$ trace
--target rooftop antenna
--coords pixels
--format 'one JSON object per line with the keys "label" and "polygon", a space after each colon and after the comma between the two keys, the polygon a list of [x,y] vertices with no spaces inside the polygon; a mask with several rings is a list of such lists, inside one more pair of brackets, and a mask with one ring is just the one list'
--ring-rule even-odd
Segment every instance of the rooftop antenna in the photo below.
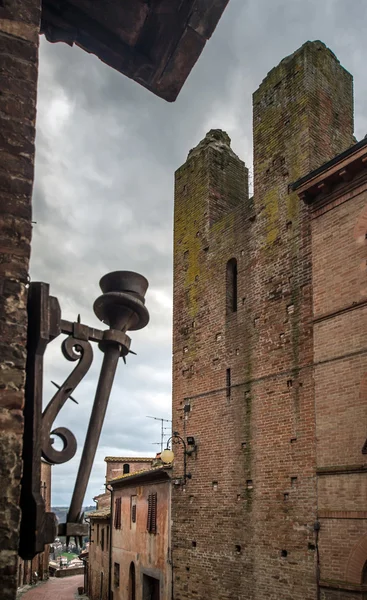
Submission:
{"label": "rooftop antenna", "polygon": [[[160,444],[161,448],[161,452],[163,452],[164,440],[164,436],[165,436],[164,432],[166,429],[170,429],[172,428],[164,427],[164,422],[167,422],[172,423],[172,420],[160,418],[152,416],[147,416],[147,418],[150,418],[161,422],[161,440]],[[159,443],[155,443],[158,445],[159,445]]]}

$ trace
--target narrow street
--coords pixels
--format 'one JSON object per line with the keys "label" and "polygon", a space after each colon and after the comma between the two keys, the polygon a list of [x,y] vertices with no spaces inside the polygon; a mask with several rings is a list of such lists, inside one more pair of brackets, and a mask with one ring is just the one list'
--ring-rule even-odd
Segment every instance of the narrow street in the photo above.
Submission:
{"label": "narrow street", "polygon": [[84,578],[83,574],[64,578],[51,578],[46,582],[38,585],[21,595],[21,600],[75,600],[75,598],[81,598],[78,594],[78,587],[83,586]]}

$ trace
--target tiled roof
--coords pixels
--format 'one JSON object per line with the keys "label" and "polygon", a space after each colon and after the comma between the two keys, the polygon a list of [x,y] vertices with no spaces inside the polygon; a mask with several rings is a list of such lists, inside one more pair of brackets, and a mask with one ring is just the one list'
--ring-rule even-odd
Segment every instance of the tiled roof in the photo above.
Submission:
{"label": "tiled roof", "polygon": [[129,463],[138,462],[151,462],[155,458],[154,456],[148,457],[118,457],[108,456],[104,458],[105,462],[127,462],[125,463],[131,462]]}
{"label": "tiled roof", "polygon": [[106,507],[108,508],[101,509],[88,514],[88,518],[93,518],[91,519],[98,518],[104,519],[110,517],[110,507]]}
{"label": "tiled roof", "polygon": [[123,480],[131,479],[138,476],[145,474],[153,473],[159,471],[166,471],[171,469],[171,465],[158,465],[160,466],[152,467],[153,468],[139,470],[134,472],[122,475],[117,476],[117,477],[111,479],[110,482],[125,481]]}

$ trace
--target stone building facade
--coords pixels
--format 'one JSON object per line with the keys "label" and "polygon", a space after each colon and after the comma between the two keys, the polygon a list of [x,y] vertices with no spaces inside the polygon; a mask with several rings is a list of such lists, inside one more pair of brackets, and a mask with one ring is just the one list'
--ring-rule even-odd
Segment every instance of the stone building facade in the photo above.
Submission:
{"label": "stone building facade", "polygon": [[[185,486],[174,486],[172,500],[173,596],[175,600],[280,600],[347,600],[364,597],[363,571],[367,558],[363,505],[366,500],[366,458],[361,449],[367,436],[367,406],[363,372],[367,369],[363,346],[362,307],[348,312],[348,305],[367,301],[365,265],[365,196],[344,187],[347,203],[332,211],[324,207],[319,219],[317,209],[300,199],[292,184],[353,146],[353,80],[322,42],[308,42],[269,73],[253,96],[254,166],[254,196],[249,198],[247,168],[231,149],[229,136],[220,130],[210,131],[175,174],[174,255],[173,376],[173,427],[182,437],[195,436],[196,452],[187,458],[188,479]],[[178,448],[172,477],[182,476],[183,455]],[[345,307],[345,316],[322,318]],[[355,352],[355,356],[341,360],[341,355]]]}
{"label": "stone building facade", "polygon": [[[37,555],[31,560],[26,560],[18,559],[18,587],[22,587],[26,585],[32,584],[48,579],[49,575],[50,546],[46,545],[44,552]],[[50,464],[43,461],[41,463],[41,494],[45,503],[45,511],[51,511],[51,470],[52,468]]]}

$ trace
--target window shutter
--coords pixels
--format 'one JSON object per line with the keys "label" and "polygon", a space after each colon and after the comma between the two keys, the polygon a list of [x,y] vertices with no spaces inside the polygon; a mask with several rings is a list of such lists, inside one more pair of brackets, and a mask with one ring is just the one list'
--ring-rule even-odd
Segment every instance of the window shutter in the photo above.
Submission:
{"label": "window shutter", "polygon": [[135,523],[136,523],[136,504],[132,506],[132,522]]}
{"label": "window shutter", "polygon": [[157,509],[157,493],[153,493],[155,494],[152,494],[152,506],[151,525],[151,533],[156,533],[156,529]]}
{"label": "window shutter", "polygon": [[151,524],[152,504],[152,496],[153,495],[149,494],[148,499],[148,507],[147,524],[147,528],[148,532],[150,532]]}
{"label": "window shutter", "polygon": [[147,529],[149,533],[156,533],[157,507],[157,493],[152,493],[154,494],[149,494],[148,499],[148,512],[147,525]]}
{"label": "window shutter", "polygon": [[115,501],[115,508],[114,525],[115,529],[121,529],[121,498],[117,498]]}

